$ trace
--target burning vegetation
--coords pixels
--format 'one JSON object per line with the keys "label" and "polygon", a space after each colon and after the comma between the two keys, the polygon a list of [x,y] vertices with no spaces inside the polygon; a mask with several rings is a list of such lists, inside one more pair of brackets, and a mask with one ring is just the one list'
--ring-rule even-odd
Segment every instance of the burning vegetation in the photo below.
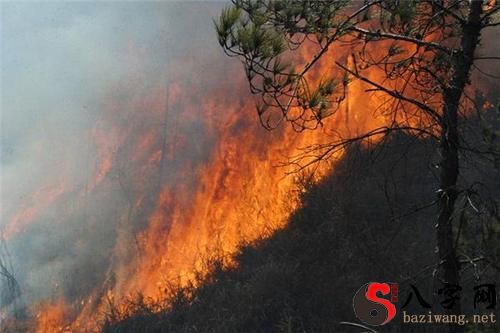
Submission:
{"label": "burning vegetation", "polygon": [[[497,24],[498,4],[475,1],[364,1],[237,1],[223,10],[220,4],[168,3],[104,4],[102,18],[94,6],[77,5],[76,25],[95,15],[98,29],[76,26],[95,38],[107,30],[124,32],[116,41],[123,66],[83,97],[85,121],[67,136],[55,132],[31,143],[25,170],[15,158],[0,161],[14,181],[5,183],[14,196],[2,192],[2,246],[0,250],[0,281],[5,290],[0,296],[1,332],[320,332],[339,329],[338,322],[349,318],[351,293],[363,281],[382,279],[429,281],[435,276],[450,284],[477,277],[498,279],[499,246],[498,185],[498,78],[487,69],[498,57],[498,43],[480,44],[481,32],[487,40]],[[41,162],[39,170],[22,182],[17,170],[28,171],[49,156],[57,162]],[[128,31],[123,22],[137,12],[144,14]],[[216,35],[223,51],[243,62],[227,61],[218,46]],[[7,106],[15,110],[18,105],[9,98]],[[5,7],[16,15],[24,9]],[[46,129],[53,130],[48,119],[42,120]],[[451,312],[463,311],[459,304]],[[110,14],[116,5],[119,14]]]}

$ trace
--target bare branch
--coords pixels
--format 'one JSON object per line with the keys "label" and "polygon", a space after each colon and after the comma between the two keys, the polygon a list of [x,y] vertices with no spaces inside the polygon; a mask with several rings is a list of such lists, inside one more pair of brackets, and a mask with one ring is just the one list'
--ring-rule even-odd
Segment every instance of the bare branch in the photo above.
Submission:
{"label": "bare branch", "polygon": [[334,154],[343,150],[349,145],[379,136],[385,136],[393,132],[412,132],[421,134],[431,138],[438,139],[433,133],[424,128],[408,126],[399,126],[395,124],[392,127],[386,126],[375,128],[360,135],[328,143],[309,146],[304,149],[302,153],[292,157],[285,165],[292,165],[297,167],[289,173],[295,173],[303,170],[321,161],[327,160]]}
{"label": "bare branch", "polygon": [[494,56],[480,56],[478,57],[474,57],[474,60],[500,60],[500,57]]}
{"label": "bare branch", "polygon": [[449,48],[437,43],[425,41],[411,37],[403,35],[386,32],[380,31],[381,30],[376,31],[372,31],[358,27],[359,26],[354,26],[349,29],[351,30],[367,36],[379,38],[383,38],[387,39],[404,41],[413,43],[419,46],[421,46],[436,49],[451,55],[457,50]]}
{"label": "bare branch", "polygon": [[340,322],[341,325],[351,326],[359,328],[366,329],[367,331],[361,333],[378,333],[374,329],[364,325],[358,323],[348,322]]}
{"label": "bare branch", "polygon": [[389,95],[393,97],[410,103],[418,107],[430,115],[437,120],[441,122],[441,116],[434,110],[428,106],[423,103],[419,101],[403,95],[396,90],[392,90],[385,87],[361,75],[356,71],[356,72],[339,63],[340,62],[335,62],[337,66],[338,66],[347,72],[359,79],[373,86]]}

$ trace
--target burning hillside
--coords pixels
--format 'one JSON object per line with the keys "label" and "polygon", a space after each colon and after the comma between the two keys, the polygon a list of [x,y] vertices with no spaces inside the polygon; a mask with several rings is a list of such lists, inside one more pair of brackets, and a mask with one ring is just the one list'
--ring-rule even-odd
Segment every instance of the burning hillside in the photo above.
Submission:
{"label": "burning hillside", "polygon": [[[127,60],[115,75],[124,77],[117,82],[94,73],[101,90],[87,102],[83,97],[81,102],[93,104],[68,106],[83,109],[66,111],[86,118],[86,122],[74,132],[62,134],[61,123],[50,124],[48,119],[40,119],[44,129],[38,133],[30,158],[44,176],[32,180],[30,174],[13,174],[12,182],[23,176],[27,185],[17,189],[19,196],[12,196],[4,189],[3,232],[23,293],[16,306],[27,305],[37,319],[37,332],[54,332],[70,323],[73,330],[102,313],[108,298],[117,301],[140,292],[146,297],[159,297],[167,283],[185,283],[203,268],[203,261],[214,255],[231,254],[241,242],[249,242],[281,227],[296,205],[294,176],[285,176],[290,167],[277,167],[301,147],[320,142],[325,132],[296,133],[290,128],[272,133],[260,128],[253,117],[255,103],[248,93],[237,63],[226,63],[214,45],[212,33],[208,34],[206,43],[196,46],[201,52],[174,50],[183,46],[172,35],[186,35],[180,28],[165,23],[171,31],[165,32],[159,27],[147,33],[156,36],[161,34],[154,47],[131,33],[120,37],[122,54],[116,62]],[[174,4],[157,5],[168,19],[170,10],[186,17],[192,14],[193,6]],[[216,14],[221,6],[203,6],[209,11],[205,15],[195,14],[201,21],[198,25],[210,27],[210,13]],[[366,99],[361,104],[353,101],[352,108],[366,108],[370,102]],[[357,119],[360,129],[370,125],[363,119]],[[124,4],[120,16],[134,9]],[[155,53],[159,48],[165,48],[164,58]],[[54,154],[54,148],[64,150],[64,154]],[[4,311],[15,311],[7,304]],[[47,20],[56,14],[49,11]],[[152,15],[157,21],[163,17]],[[338,123],[345,123],[339,116]],[[6,8],[15,12],[18,8]]]}
{"label": "burning hillside", "polygon": [[[227,265],[233,264],[231,256],[240,245],[263,237],[282,227],[298,205],[297,174],[288,174],[298,166],[286,163],[289,157],[302,153],[301,148],[328,142],[332,137],[364,132],[399,120],[371,106],[383,104],[384,99],[379,92],[366,93],[368,86],[358,80],[348,85],[346,96],[347,103],[318,130],[298,133],[289,125],[269,132],[256,122],[255,104],[238,61],[227,61],[216,43],[212,20],[221,10],[221,4],[129,3],[24,5],[6,4],[6,45],[13,48],[5,61],[14,68],[2,81],[12,80],[11,87],[6,87],[4,126],[14,125],[2,133],[2,237],[8,251],[0,252],[3,262],[9,262],[19,285],[19,293],[0,304],[0,318],[19,318],[26,323],[26,331],[43,333],[99,330],[101,318],[111,303],[119,306],[123,300],[141,294],[146,302],[160,299],[171,285],[187,285],[206,272],[206,260],[223,256]],[[320,81],[332,63],[323,63],[312,74],[312,80]],[[31,18],[36,18],[31,29],[18,29],[19,22]],[[333,164],[324,162],[314,172],[320,178]],[[332,60],[341,60],[349,66],[349,54],[335,54]],[[16,60],[32,63],[31,68],[23,68]],[[425,121],[420,119],[404,119],[410,123]],[[18,97],[19,90],[32,97]],[[406,45],[409,52],[417,52]]]}

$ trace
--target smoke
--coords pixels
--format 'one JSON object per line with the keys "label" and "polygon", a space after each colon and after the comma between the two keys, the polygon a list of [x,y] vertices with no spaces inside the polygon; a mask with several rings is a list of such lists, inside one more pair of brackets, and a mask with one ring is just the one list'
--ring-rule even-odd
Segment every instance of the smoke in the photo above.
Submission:
{"label": "smoke", "polygon": [[[225,3],[176,2],[16,3],[2,2],[2,76],[0,183],[1,187],[0,228],[6,241],[13,270],[23,292],[21,301],[30,304],[40,300],[55,301],[62,297],[69,303],[88,298],[97,287],[114,287],[135,273],[127,263],[138,263],[147,236],[159,234],[144,253],[155,254],[164,250],[170,224],[161,218],[175,215],[179,223],[196,221],[200,216],[218,224],[197,226],[173,234],[182,240],[183,232],[192,231],[212,240],[228,221],[233,224],[225,236],[230,248],[237,240],[235,234],[260,235],[274,216],[288,216],[276,210],[276,201],[289,198],[286,191],[291,185],[277,184],[283,173],[270,169],[269,154],[285,157],[295,143],[291,134],[279,141],[280,132],[271,134],[260,129],[252,113],[241,117],[243,111],[253,110],[243,72],[236,61],[224,56],[217,42],[212,22]],[[217,156],[225,164],[211,180],[200,185],[200,169],[210,164],[215,149],[225,144],[229,146]],[[360,88],[363,97],[353,101],[352,110],[361,112],[373,104]],[[165,260],[159,259],[135,266],[152,270]],[[370,128],[368,118],[360,114],[358,120],[361,129]],[[182,215],[193,202],[198,205],[195,216]],[[273,135],[275,146],[269,151],[264,135]],[[317,142],[322,133],[315,137],[304,138],[302,146]],[[226,201],[211,211],[211,199]],[[238,182],[238,174],[247,171],[247,180]],[[149,232],[144,238],[137,237],[146,228]],[[246,226],[240,219],[256,225]],[[11,304],[8,298],[0,307]],[[249,218],[249,211],[259,218]],[[195,190],[205,195],[196,197]]]}
{"label": "smoke", "polygon": [[[59,2],[2,2],[2,64],[1,151],[0,164],[1,188],[0,227],[9,249],[13,270],[23,292],[23,301],[29,303],[41,299],[56,299],[62,296],[72,301],[87,295],[94,287],[112,279],[111,269],[120,239],[133,257],[134,234],[143,228],[159,182],[175,184],[182,181],[186,185],[195,180],[182,170],[189,161],[203,163],[217,139],[217,134],[198,110],[186,110],[185,105],[197,105],[213,92],[214,81],[233,99],[245,86],[236,84],[240,78],[228,75],[227,62],[216,42],[211,19],[218,14],[223,4],[148,2],[63,3]],[[132,152],[154,155],[162,146],[161,134],[164,130],[169,137],[176,134],[175,162],[169,163],[160,179],[143,176],[141,171],[149,175],[145,158],[134,159]],[[230,116],[221,110],[211,121],[222,121]],[[138,201],[144,208],[141,213],[130,213]],[[163,119],[169,94],[168,123]],[[154,133],[152,143],[147,140],[147,132]],[[189,111],[190,118],[179,116]]]}

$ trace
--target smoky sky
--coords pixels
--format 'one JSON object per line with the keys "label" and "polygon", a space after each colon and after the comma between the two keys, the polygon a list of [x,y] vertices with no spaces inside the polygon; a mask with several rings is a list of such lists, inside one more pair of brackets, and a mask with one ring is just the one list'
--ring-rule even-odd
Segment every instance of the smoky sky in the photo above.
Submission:
{"label": "smoky sky", "polygon": [[[137,55],[131,55],[130,48],[143,49],[148,57],[144,62],[149,81],[160,80],[159,73],[165,73],[166,59],[188,55],[195,47],[210,54],[216,46],[210,16],[221,4],[208,5],[192,3],[107,2],[103,3],[22,2],[2,3],[2,154],[1,161],[4,190],[11,194],[16,188],[20,190],[29,179],[43,177],[44,169],[54,166],[65,156],[74,152],[71,142],[79,146],[81,129],[86,129],[99,111],[97,106],[112,83],[127,79]],[[40,153],[37,144],[49,144],[51,148]],[[24,170],[23,179],[10,175],[11,171],[16,174]],[[32,162],[31,157],[42,154],[43,158]]]}
{"label": "smoky sky", "polygon": [[[65,288],[64,294],[77,297],[104,279],[116,235],[116,221],[125,202],[119,195],[97,195],[84,205],[95,207],[91,218],[78,211],[79,204],[78,190],[84,186],[96,162],[96,148],[89,133],[96,120],[102,113],[110,94],[120,95],[112,88],[135,77],[140,67],[143,90],[163,84],[170,67],[188,57],[194,65],[183,70],[176,69],[176,79],[188,83],[196,78],[198,86],[209,87],[224,78],[224,67],[231,60],[224,56],[217,43],[212,21],[226,3],[220,2],[114,2],[1,2],[1,113],[0,156],[1,214],[0,229],[4,229],[18,211],[30,208],[60,184],[69,190],[64,199],[50,205],[37,213],[24,232],[7,240],[13,269],[23,289],[25,302],[39,297],[46,298],[58,293],[57,288]],[[193,121],[184,127],[192,127],[195,134],[199,132],[199,123]],[[110,191],[119,189],[110,186]]]}

